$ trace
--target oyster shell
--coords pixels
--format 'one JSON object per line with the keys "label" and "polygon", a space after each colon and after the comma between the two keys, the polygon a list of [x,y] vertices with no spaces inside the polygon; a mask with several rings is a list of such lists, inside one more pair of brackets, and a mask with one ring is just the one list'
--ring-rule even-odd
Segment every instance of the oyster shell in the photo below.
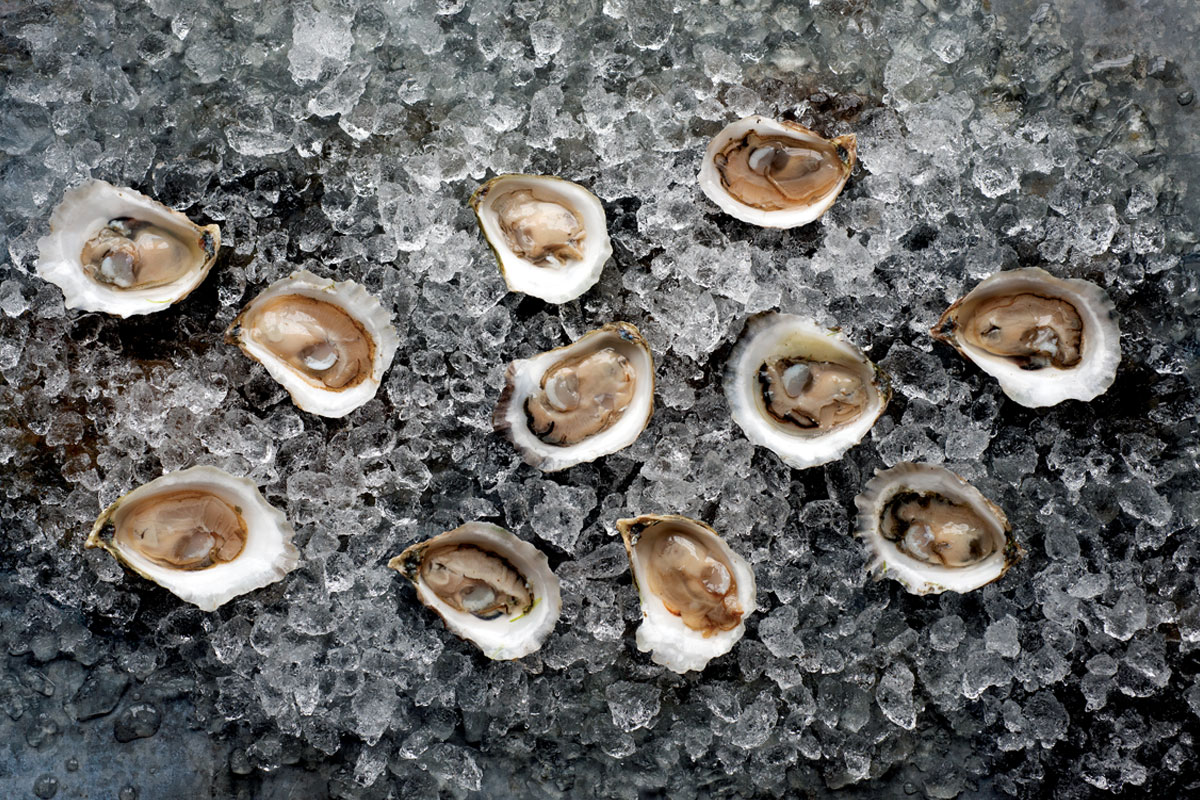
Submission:
{"label": "oyster shell", "polygon": [[91,180],[67,191],[51,215],[49,235],[39,240],[38,275],[63,290],[65,307],[109,313],[123,317],[158,312],[185,297],[203,281],[214,264],[221,241],[217,225],[200,226],[191,222],[187,217],[130,188],[120,188],[100,180]]}
{"label": "oyster shell", "polygon": [[597,282],[612,251],[604,210],[599,200],[583,186],[552,176],[507,174],[496,177],[484,184],[472,195],[470,203],[485,239],[493,251],[509,290],[531,295],[552,303],[566,302],[580,296]]}
{"label": "oyster shell", "polygon": [[438,613],[452,632],[478,646],[489,659],[498,660],[518,659],[537,650],[552,631],[562,611],[559,583],[542,552],[499,526],[482,522],[471,522],[409,547],[387,565],[411,581],[421,602]]}
{"label": "oyster shell", "polygon": [[732,551],[717,532],[702,522],[678,515],[645,515],[616,521],[616,526],[624,542],[644,616],[635,636],[639,651],[651,653],[651,660],[678,673],[703,669],[711,659],[729,652],[745,633],[745,619],[756,610],[756,585],[753,571],[745,560]]}
{"label": "oyster shell", "polygon": [[272,284],[243,309],[226,332],[226,339],[262,365],[289,392],[297,408],[332,419],[344,416],[373,398],[385,372],[390,365],[399,342],[389,314],[378,300],[354,281],[335,282],[301,270],[290,277]]}
{"label": "oyster shell", "polygon": [[494,428],[507,436],[528,463],[544,471],[556,471],[618,451],[633,443],[645,428],[653,412],[654,368],[651,350],[635,326],[624,322],[614,322],[582,335],[575,343],[510,363],[506,373],[506,384],[493,415]]}
{"label": "oyster shell", "polygon": [[789,467],[808,468],[836,460],[862,439],[885,409],[892,393],[886,375],[839,332],[800,316],[770,312],[751,317],[728,360],[724,388],[734,420],[752,443],[773,450]]}
{"label": "oyster shell", "polygon": [[1078,279],[1060,279],[1041,269],[1029,268],[1000,272],[988,278],[950,306],[931,330],[932,337],[951,344],[966,358],[997,379],[1006,396],[1027,407],[1050,406],[1068,399],[1088,401],[1105,392],[1114,380],[1121,356],[1119,326],[1115,306],[1105,291],[1094,283]]}
{"label": "oyster shell", "polygon": [[832,205],[842,190],[856,162],[856,136],[848,134],[827,140],[798,124],[754,115],[729,124],[714,137],[707,148],[699,174],[699,182],[704,193],[726,213],[744,222],[770,228],[793,228],[816,221]]}
{"label": "oyster shell", "polygon": [[911,593],[920,595],[948,591],[966,593],[998,579],[1023,556],[1023,551],[1012,536],[1010,526],[1004,512],[964,479],[943,467],[905,462],[876,474],[855,501],[858,511],[856,535],[865,542],[870,560],[867,568],[878,578],[886,576],[897,580]]}
{"label": "oyster shell", "polygon": [[108,506],[95,522],[84,547],[104,549],[128,568],[205,611],[212,611],[231,599],[280,580],[298,564],[298,552],[292,543],[293,529],[281,512],[268,504],[253,482],[210,466],[198,466],[165,475],[139,487]]}

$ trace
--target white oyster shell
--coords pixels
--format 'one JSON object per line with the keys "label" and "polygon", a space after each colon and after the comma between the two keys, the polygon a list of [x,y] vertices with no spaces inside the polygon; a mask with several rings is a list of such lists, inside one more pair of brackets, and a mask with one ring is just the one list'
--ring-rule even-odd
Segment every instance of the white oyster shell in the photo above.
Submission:
{"label": "white oyster shell", "polygon": [[[1088,401],[1105,392],[1113,382],[1121,357],[1119,324],[1115,306],[1105,291],[1096,284],[1080,279],[1060,279],[1039,268],[1025,268],[1000,272],[987,278],[948,308],[931,331],[933,336],[954,346],[961,354],[997,380],[1005,394],[1026,407],[1050,406],[1069,399]],[[1023,368],[1012,360],[989,352],[966,340],[961,334],[961,327],[979,302],[999,294],[1026,293],[1064,300],[1074,307],[1084,325],[1079,363],[1069,368],[1061,368],[1049,365],[1036,369]]]}
{"label": "white oyster shell", "polygon": [[[769,312],[751,318],[727,361],[724,388],[733,418],[750,441],[773,451],[789,466],[800,469],[817,466],[836,460],[863,438],[886,408],[891,396],[890,384],[883,372],[838,330],[823,327],[811,319],[794,315]],[[768,358],[788,356],[839,364],[852,370],[861,378],[868,398],[863,410],[856,418],[828,430],[808,432],[774,418],[767,410],[758,373]]]}
{"label": "white oyster shell", "polygon": [[[730,548],[716,531],[702,522],[678,515],[643,515],[638,517],[618,520],[616,526],[624,542],[641,605],[643,619],[635,635],[639,651],[651,653],[651,660],[678,673],[702,670],[710,660],[729,652],[745,633],[745,621],[756,609],[756,584],[753,570],[747,562]],[[649,589],[648,565],[643,561],[636,545],[643,533],[657,524],[670,524],[678,526],[705,545],[709,550],[719,554],[728,566],[736,584],[736,598],[742,610],[741,622],[732,629],[705,634],[686,625],[680,616],[669,610],[661,598]]]}
{"label": "white oyster shell", "polygon": [[[855,500],[858,511],[856,535],[865,543],[869,560],[867,568],[876,578],[889,577],[901,583],[909,593],[921,595],[949,591],[967,593],[999,579],[1023,556],[1023,550],[1011,535],[1011,529],[1005,513],[974,487],[956,474],[940,466],[905,462],[889,469],[878,471]],[[988,556],[968,566],[948,566],[931,564],[905,553],[881,531],[881,519],[890,502],[898,494],[912,492],[922,496],[939,495],[974,512],[984,523],[995,547]]]}
{"label": "white oyster shell", "polygon": [[[841,192],[856,162],[857,154],[856,138],[852,133],[827,140],[797,123],[773,120],[759,115],[752,115],[729,124],[712,139],[705,153],[699,174],[699,184],[705,195],[726,213],[744,222],[762,227],[786,229],[802,226],[815,221],[831,207]],[[782,136],[804,142],[831,143],[846,153],[845,157],[840,159],[840,178],[830,184],[828,189],[805,204],[795,207],[770,210],[749,205],[731,194],[724,184],[715,159],[732,142],[753,132],[770,136]]]}
{"label": "white oyster shell", "polygon": [[[633,443],[645,428],[653,412],[654,364],[649,346],[636,327],[626,322],[613,322],[585,334],[571,344],[544,352],[532,357],[511,362],[506,370],[506,384],[493,415],[494,429],[505,434],[530,465],[547,472],[560,470],[616,452]],[[576,444],[563,446],[547,443],[530,430],[525,408],[527,399],[542,388],[542,381],[547,371],[564,360],[600,350],[611,347],[630,361],[636,377],[634,396],[621,417],[610,427]]]}
{"label": "white oyster shell", "polygon": [[[582,186],[554,176],[507,174],[494,178],[481,186],[473,195],[470,201],[485,239],[493,251],[502,274],[510,291],[528,294],[551,303],[563,303],[578,297],[598,282],[604,266],[612,253],[605,212],[599,200]],[[530,191],[540,199],[558,203],[573,210],[586,233],[581,243],[582,258],[570,260],[560,266],[540,266],[519,255],[509,245],[501,227],[495,204],[508,193],[522,190]]]}
{"label": "white oyster shell", "polygon": [[[292,542],[294,530],[282,513],[268,503],[252,481],[210,466],[198,466],[165,475],[135,489],[108,506],[96,521],[85,544],[87,548],[102,548],[131,570],[205,611],[212,611],[231,599],[279,581],[297,565],[299,554]],[[212,494],[237,510],[246,527],[246,540],[242,551],[231,561],[191,571],[166,567],[125,546],[111,535],[126,514],[140,503],[158,496],[182,491],[193,491]]]}
{"label": "white oyster shell", "polygon": [[[308,412],[330,418],[343,417],[375,397],[383,375],[391,364],[399,342],[390,314],[375,297],[354,281],[334,281],[306,271],[297,271],[288,278],[275,282],[257,296],[242,310],[226,332],[226,340],[238,345],[249,357],[262,364],[274,379],[288,391],[297,407]],[[313,381],[272,352],[245,330],[243,323],[260,305],[274,298],[288,295],[298,295],[333,304],[357,321],[373,340],[373,354],[370,374],[361,382],[341,390],[330,389]]]}
{"label": "white oyster shell", "polygon": [[[67,191],[51,215],[49,235],[39,240],[38,275],[62,289],[66,308],[96,311],[127,317],[160,311],[185,297],[204,280],[215,262],[220,245],[219,229],[216,225],[200,226],[193,223],[184,215],[132,189],[117,187],[100,180],[91,180]],[[85,244],[112,220],[127,217],[148,222],[170,232],[190,249],[190,267],[176,280],[168,284],[141,289],[124,289],[96,281],[84,271],[81,255]]]}
{"label": "white oyster shell", "polygon": [[[562,604],[558,579],[551,570],[544,553],[501,527],[486,522],[471,522],[412,546],[389,561],[388,567],[399,572],[412,583],[421,602],[439,614],[450,631],[476,645],[489,658],[495,660],[518,659],[537,650],[553,630],[561,613]],[[457,609],[444,601],[422,580],[421,567],[427,552],[448,545],[470,545],[502,558],[523,577],[533,599],[532,609],[516,615],[484,619]]]}

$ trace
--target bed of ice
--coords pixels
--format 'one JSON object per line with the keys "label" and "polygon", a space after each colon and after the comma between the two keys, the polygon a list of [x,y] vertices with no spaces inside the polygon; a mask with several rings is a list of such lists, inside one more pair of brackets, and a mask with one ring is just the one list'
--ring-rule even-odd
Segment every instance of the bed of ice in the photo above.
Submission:
{"label": "bed of ice", "polygon": [[[1006,797],[1184,796],[1200,789],[1200,482],[1197,473],[1200,170],[1195,98],[1200,8],[1188,0],[945,0],[764,2],[363,0],[31,1],[0,3],[0,643],[0,779],[9,797],[469,798]],[[296,525],[304,563],[283,582],[204,614],[80,545],[101,507],[150,478],[201,462],[250,476]],[[746,441],[732,423],[717,378],[747,315],[774,307],[838,324],[893,375],[897,396],[867,439],[838,463],[799,473]],[[1029,264],[1103,284],[1120,309],[1125,357],[1113,389],[1095,401],[1029,411],[926,332],[946,304],[990,272]],[[60,291],[35,277],[36,243],[64,189],[90,176],[136,187],[222,230],[222,257],[202,289],[171,310],[127,321],[64,309]],[[549,348],[613,318],[638,324],[658,357],[658,411],[637,444],[597,463],[546,476],[524,465],[489,423],[507,361]],[[403,343],[375,401],[341,421],[300,413],[262,368],[222,341],[223,328],[256,290],[298,268],[363,282],[393,309]],[[1003,581],[968,595],[912,597],[891,581],[870,582],[850,530],[854,496],[873,470],[907,459],[947,464],[1005,508],[1029,554]],[[636,512],[683,513],[711,522],[755,565],[761,609],[734,652],[683,678],[654,665],[632,645],[639,610],[613,520]],[[491,663],[446,631],[384,563],[409,543],[475,518],[496,521],[547,550],[564,586],[565,614],[544,649],[520,662]],[[555,173],[589,186],[605,203],[616,252],[596,289],[561,307],[507,293],[465,201],[483,179],[508,171]],[[788,233],[755,229],[719,214],[694,181],[705,142],[727,122],[751,112],[795,118],[827,135],[857,133],[862,164],[823,221]]]}

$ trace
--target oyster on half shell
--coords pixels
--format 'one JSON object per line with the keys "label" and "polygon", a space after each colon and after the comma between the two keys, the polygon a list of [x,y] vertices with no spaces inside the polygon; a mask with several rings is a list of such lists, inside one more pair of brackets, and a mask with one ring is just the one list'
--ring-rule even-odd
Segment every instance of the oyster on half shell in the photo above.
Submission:
{"label": "oyster on half shell", "polygon": [[756,610],[756,585],[752,567],[729,547],[717,532],[700,521],[676,515],[644,515],[615,522],[624,542],[641,603],[643,620],[635,635],[639,651],[650,652],[652,661],[679,673],[703,669],[711,659],[729,652],[745,632],[745,619]]}
{"label": "oyster on half shell", "polygon": [[488,658],[495,660],[517,659],[536,651],[551,633],[562,611],[558,578],[551,571],[545,554],[501,527],[483,522],[471,522],[412,546],[390,560],[388,566],[411,581],[421,602],[439,614],[452,632],[478,646]]}
{"label": "oyster on half shell", "polygon": [[298,564],[298,552],[292,543],[293,529],[281,512],[268,504],[253,482],[210,466],[198,466],[165,475],[135,489],[107,507],[97,520],[84,546],[103,548],[128,568],[205,611],[212,611],[234,597],[279,581]]}
{"label": "oyster on half shell", "polygon": [[1103,288],[1086,280],[1058,278],[1036,267],[1001,272],[989,277],[948,308],[931,331],[934,338],[952,344],[960,354],[997,379],[1004,393],[1023,406],[1038,407],[1053,405],[1069,399],[1088,401],[1105,392],[1114,380],[1121,357],[1120,333],[1115,306]]}
{"label": "oyster on half shell", "polygon": [[547,472],[559,470],[615,452],[633,443],[648,423],[653,411],[654,366],[650,348],[635,326],[624,322],[613,322],[583,335],[574,343],[508,364],[506,382],[493,416],[494,429],[505,434],[529,464]]}
{"label": "oyster on half shell", "polygon": [[62,289],[66,307],[108,313],[124,317],[161,311],[186,296],[204,280],[214,264],[221,243],[217,225],[200,226],[191,222],[187,217],[130,188],[117,187],[100,180],[92,180],[67,191],[51,217],[49,235],[39,240],[38,275]]}
{"label": "oyster on half shell", "polygon": [[1011,527],[1003,511],[969,483],[944,467],[904,462],[888,470],[878,471],[855,501],[858,511],[856,535],[865,543],[870,561],[867,568],[878,578],[886,576],[897,580],[911,593],[969,592],[1000,578],[1024,553],[1011,534]]}
{"label": "oyster on half shell", "polygon": [[493,251],[509,290],[531,295],[552,303],[563,303],[580,296],[597,282],[612,251],[604,210],[599,200],[583,186],[552,176],[516,174],[505,174],[488,181],[473,194],[470,201],[485,239]]}
{"label": "oyster on half shell", "polygon": [[838,459],[865,436],[886,408],[891,395],[890,384],[883,372],[836,329],[825,328],[809,318],[780,313],[764,313],[751,318],[727,362],[724,388],[733,418],[751,442],[774,451],[786,464],[795,468],[810,468]]}
{"label": "oyster on half shell", "polygon": [[744,222],[770,228],[793,228],[813,222],[830,208],[842,190],[856,162],[857,144],[853,133],[827,140],[799,124],[754,115],[729,124],[712,139],[706,151],[699,174],[699,182],[704,194],[726,213]]}
{"label": "oyster on half shell", "polygon": [[271,284],[242,310],[226,332],[226,340],[239,346],[247,356],[259,362],[290,394],[297,408],[332,419],[344,416],[373,398],[399,344],[390,316],[377,299],[352,280],[337,282],[300,270],[291,277]]}

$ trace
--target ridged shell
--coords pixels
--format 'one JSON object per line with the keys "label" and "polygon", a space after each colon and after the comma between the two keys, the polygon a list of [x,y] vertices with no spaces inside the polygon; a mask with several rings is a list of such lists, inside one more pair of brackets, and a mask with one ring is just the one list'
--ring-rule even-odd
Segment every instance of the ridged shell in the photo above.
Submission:
{"label": "ridged shell", "polygon": [[[856,535],[866,546],[869,562],[867,568],[877,579],[888,577],[898,581],[912,594],[935,594],[947,591],[966,593],[997,580],[1022,558],[1024,551],[1012,536],[1011,527],[1004,512],[969,483],[951,471],[939,466],[904,462],[886,470],[878,471],[854,500],[858,510]],[[935,492],[953,501],[968,505],[981,519],[992,522],[994,535],[1004,537],[1004,545],[980,562],[966,567],[948,567],[929,564],[903,553],[880,532],[880,518],[889,500],[902,491]]]}
{"label": "ridged shell", "polygon": [[[497,260],[501,272],[510,291],[527,294],[552,303],[563,303],[579,297],[597,282],[612,251],[605,213],[600,201],[589,191],[578,184],[553,176],[517,174],[507,174],[496,177],[482,185],[471,197],[470,204],[475,213],[482,233]],[[555,268],[537,266],[518,255],[508,246],[492,205],[495,199],[509,192],[526,188],[535,189],[541,194],[563,201],[578,213],[586,233],[582,242],[583,258],[573,263]]]}
{"label": "ridged shell", "polygon": [[[205,279],[215,262],[220,245],[219,227],[215,225],[200,226],[193,223],[184,215],[133,189],[117,187],[102,180],[91,180],[67,191],[51,215],[49,235],[39,240],[38,275],[62,289],[66,308],[101,312],[127,317],[160,311],[185,297]],[[81,262],[81,254],[85,243],[112,220],[123,217],[132,217],[150,222],[177,234],[182,241],[195,243],[200,256],[195,266],[173,283],[146,289],[122,289],[106,286],[87,275]]]}
{"label": "ridged shell", "polygon": [[[253,482],[211,466],[198,466],[165,475],[140,486],[108,506],[96,521],[85,544],[87,548],[102,548],[131,570],[205,611],[212,611],[231,599],[279,581],[298,564],[299,553],[292,543],[294,530],[283,514],[268,503]],[[238,510],[247,527],[247,540],[241,553],[232,561],[193,571],[166,568],[124,547],[105,533],[120,520],[123,507],[159,495],[187,489],[210,492]]]}
{"label": "ridged shell", "polygon": [[[637,517],[617,520],[616,526],[624,542],[642,608],[642,621],[635,635],[639,651],[651,653],[651,660],[678,673],[703,670],[710,660],[729,652],[745,633],[745,621],[756,609],[756,584],[753,570],[745,560],[731,549],[714,529],[700,521],[677,515],[642,515]],[[646,567],[641,563],[635,545],[645,528],[659,522],[675,523],[687,529],[690,533],[721,553],[731,567],[737,586],[737,598],[743,610],[742,622],[732,630],[718,632],[708,637],[684,624],[681,618],[669,610],[660,598],[647,588]]]}
{"label": "ridged shell", "polygon": [[[645,428],[653,414],[654,364],[649,346],[636,327],[627,322],[613,322],[585,334],[571,344],[544,352],[532,357],[511,362],[506,370],[506,382],[493,415],[493,426],[511,441],[527,463],[546,472],[557,471],[616,452],[633,443]],[[546,371],[564,359],[612,346],[631,361],[637,376],[634,398],[619,420],[607,430],[574,445],[556,446],[542,441],[529,429],[524,404],[531,394],[540,389],[541,380]]]}
{"label": "ridged shell", "polygon": [[[335,418],[343,417],[372,399],[392,361],[399,342],[390,314],[375,297],[354,281],[334,281],[306,271],[297,271],[288,278],[275,282],[253,299],[232,322],[225,334],[227,341],[240,347],[246,355],[263,365],[274,379],[287,390],[298,408],[324,417]],[[340,391],[333,391],[314,384],[245,333],[241,322],[259,305],[273,298],[293,294],[317,299],[336,305],[360,323],[374,341],[374,354],[370,376],[356,385]]]}
{"label": "ridged shell", "polygon": [[[553,630],[561,613],[562,604],[558,579],[551,570],[544,553],[501,527],[485,522],[471,522],[411,546],[389,561],[388,567],[398,572],[412,583],[421,602],[439,614],[450,631],[476,645],[489,658],[495,660],[517,659],[536,651]],[[422,582],[420,570],[425,553],[432,549],[453,544],[471,544],[502,557],[524,577],[534,597],[534,605],[529,611],[516,617],[485,620],[453,608]]]}

